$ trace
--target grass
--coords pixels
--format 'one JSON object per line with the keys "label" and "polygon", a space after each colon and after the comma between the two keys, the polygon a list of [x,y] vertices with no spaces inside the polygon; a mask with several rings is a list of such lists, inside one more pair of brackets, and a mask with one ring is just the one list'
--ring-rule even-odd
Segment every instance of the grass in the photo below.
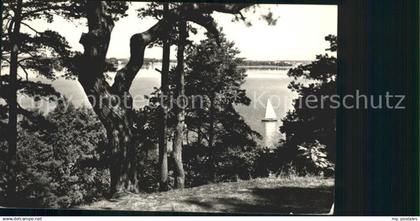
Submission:
{"label": "grass", "polygon": [[333,201],[334,180],[320,177],[271,177],[228,183],[223,183],[213,184],[181,190],[172,190],[167,192],[146,194],[127,194],[116,199],[104,200],[80,207],[84,209],[124,210],[147,211],[165,211],[188,212],[205,212],[250,213],[305,214],[328,214]]}

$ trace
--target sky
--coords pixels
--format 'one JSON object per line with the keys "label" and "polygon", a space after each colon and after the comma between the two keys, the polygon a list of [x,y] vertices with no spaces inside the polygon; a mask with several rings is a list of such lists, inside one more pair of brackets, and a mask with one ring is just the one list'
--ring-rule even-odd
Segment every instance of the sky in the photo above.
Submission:
{"label": "sky", "polygon": [[[219,13],[214,13],[213,16],[218,24],[222,27],[227,39],[234,42],[236,46],[241,52],[238,56],[251,60],[314,60],[317,54],[325,53],[325,49],[328,48],[328,43],[323,39],[327,34],[337,34],[337,6],[315,5],[276,5],[268,4],[259,6],[254,13],[252,11],[244,13],[244,16],[252,22],[252,26],[248,27],[244,22],[240,21],[232,22],[234,15]],[[156,20],[149,18],[138,18],[136,9],[144,7],[146,3],[136,2],[131,4],[127,17],[125,17],[116,22],[112,35],[107,57],[125,58],[129,58],[129,39],[133,34],[142,32],[146,30],[156,23]],[[56,18],[53,23],[49,24],[44,21],[33,21],[31,25],[37,29],[42,30],[49,29],[54,30],[60,33],[66,38],[73,50],[83,51],[83,48],[79,42],[80,37],[82,33],[87,31],[86,22],[85,20],[70,22],[60,18]],[[150,58],[161,58],[162,48],[155,47],[146,49],[145,57]],[[265,20],[260,19],[261,14],[266,14],[270,11],[273,13],[274,17],[278,17],[277,23],[270,27]],[[190,34],[190,40],[197,42],[204,38],[204,29],[199,27],[199,33],[195,36]],[[173,59],[176,53],[171,53]],[[172,47],[173,52],[176,47]]]}

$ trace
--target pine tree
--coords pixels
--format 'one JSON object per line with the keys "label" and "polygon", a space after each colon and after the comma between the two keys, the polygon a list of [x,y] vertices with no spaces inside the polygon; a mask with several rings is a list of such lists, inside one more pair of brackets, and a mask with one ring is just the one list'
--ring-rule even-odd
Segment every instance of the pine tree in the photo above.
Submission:
{"label": "pine tree", "polygon": [[[324,107],[312,108],[300,105],[304,103],[308,96],[316,96],[320,102],[323,96],[333,96],[336,92],[337,60],[334,56],[328,54],[318,55],[316,60],[309,64],[290,69],[287,76],[293,77],[294,81],[291,82],[288,87],[300,95],[294,102],[294,110],[289,111],[283,120],[283,124],[279,130],[286,135],[286,139],[282,141],[284,148],[282,155],[284,161],[291,160],[296,164],[295,166],[303,170],[306,164],[299,158],[300,152],[299,148],[303,149],[307,147],[314,150],[323,150],[327,156],[327,159],[333,163],[335,162],[336,111],[332,106],[335,105],[331,100],[325,100]],[[325,39],[330,42],[330,48],[328,50],[333,52],[337,50],[337,40],[336,36],[329,35]],[[318,148],[323,145],[327,146],[324,148]]]}
{"label": "pine tree", "polygon": [[[4,100],[7,105],[0,105],[0,114],[4,119],[7,114],[9,119],[7,128],[4,123],[0,124],[1,134],[7,134],[8,140],[8,190],[9,202],[13,203],[16,193],[16,175],[15,168],[18,160],[16,156],[17,130],[17,114],[21,114],[26,118],[35,121],[44,120],[42,116],[29,110],[23,108],[17,101],[18,95],[23,95],[31,97],[34,99],[46,98],[49,96],[59,97],[59,95],[51,85],[31,80],[30,72],[35,73],[39,76],[52,80],[56,79],[58,71],[64,68],[67,77],[76,73],[74,61],[79,55],[71,51],[67,41],[57,32],[49,30],[38,30],[29,25],[32,20],[42,19],[52,23],[55,14],[70,20],[81,18],[84,14],[85,1],[51,1],[35,0],[27,1],[21,0],[15,1],[7,0],[2,2],[2,42],[1,46],[2,52],[1,56],[2,64],[2,69],[9,66],[9,75],[0,75],[0,99]],[[110,11],[114,13],[121,13],[123,4],[119,3],[115,3]]]}

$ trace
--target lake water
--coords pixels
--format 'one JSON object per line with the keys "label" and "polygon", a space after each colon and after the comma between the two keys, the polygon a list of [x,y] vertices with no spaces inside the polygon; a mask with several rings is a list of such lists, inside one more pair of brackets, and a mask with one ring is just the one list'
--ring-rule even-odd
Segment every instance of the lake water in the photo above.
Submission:
{"label": "lake water", "polygon": [[[252,100],[249,106],[240,105],[236,107],[237,111],[242,115],[245,121],[253,129],[261,134],[263,138],[259,143],[265,146],[274,146],[282,136],[279,131],[279,127],[281,124],[281,120],[292,107],[292,100],[298,96],[286,87],[292,79],[287,76],[287,70],[270,70],[248,69],[246,73],[247,74],[246,83],[242,86],[246,89],[248,97]],[[144,97],[154,91],[154,87],[159,87],[160,83],[160,76],[158,72],[150,69],[142,69],[133,83],[130,91],[134,98],[134,106],[137,108],[145,105],[147,101]],[[71,100],[76,106],[85,105],[90,106],[81,86],[77,81],[71,80],[59,79],[52,82],[52,85],[60,92]],[[268,98],[271,101],[278,120],[277,122],[261,122],[265,115],[265,109]]]}

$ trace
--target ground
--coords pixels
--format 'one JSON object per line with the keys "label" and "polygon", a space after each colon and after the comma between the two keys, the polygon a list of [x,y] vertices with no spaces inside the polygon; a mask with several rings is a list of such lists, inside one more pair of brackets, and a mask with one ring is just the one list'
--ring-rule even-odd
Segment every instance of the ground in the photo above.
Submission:
{"label": "ground", "polygon": [[313,214],[327,214],[329,211],[333,202],[334,180],[320,177],[279,177],[275,178],[264,178],[245,181],[213,184],[181,190],[173,190],[161,193],[141,194],[128,194],[115,199],[99,201],[89,205],[81,206],[82,209],[122,210],[151,211],[203,212],[250,213]]}

